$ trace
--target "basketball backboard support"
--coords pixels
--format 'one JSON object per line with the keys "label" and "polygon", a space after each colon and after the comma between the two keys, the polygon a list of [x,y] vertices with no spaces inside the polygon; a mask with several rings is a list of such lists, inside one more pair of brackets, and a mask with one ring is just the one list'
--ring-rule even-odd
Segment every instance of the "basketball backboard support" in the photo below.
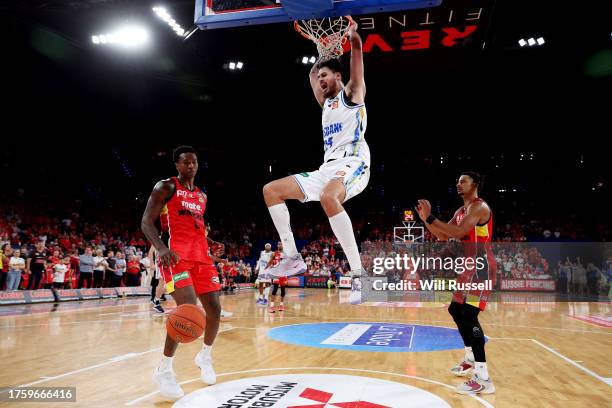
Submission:
{"label": "basketball backboard support", "polygon": [[424,226],[417,226],[415,221],[404,221],[402,226],[394,227],[394,243],[399,244],[413,243],[417,242],[420,243],[424,242]]}
{"label": "basketball backboard support", "polygon": [[297,20],[351,15],[370,14],[436,7],[441,4],[443,0],[281,0],[196,0],[195,23],[200,29],[211,29],[274,23],[289,22]]}

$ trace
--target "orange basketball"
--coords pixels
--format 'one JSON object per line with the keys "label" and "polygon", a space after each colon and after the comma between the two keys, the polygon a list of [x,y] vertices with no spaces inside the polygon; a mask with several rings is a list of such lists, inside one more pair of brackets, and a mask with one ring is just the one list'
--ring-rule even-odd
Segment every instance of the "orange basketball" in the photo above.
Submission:
{"label": "orange basketball", "polygon": [[205,326],[205,315],[203,309],[197,305],[189,304],[184,304],[179,306],[169,314],[166,323],[167,332],[172,339],[179,343],[189,343],[197,339],[203,334]]}

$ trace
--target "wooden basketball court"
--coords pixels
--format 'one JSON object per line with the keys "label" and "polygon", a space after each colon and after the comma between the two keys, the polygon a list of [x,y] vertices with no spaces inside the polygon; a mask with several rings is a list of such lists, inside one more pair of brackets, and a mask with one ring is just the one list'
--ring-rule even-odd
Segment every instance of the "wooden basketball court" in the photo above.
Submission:
{"label": "wooden basketball court", "polygon": [[[497,389],[497,393],[478,398],[456,394],[453,388],[465,379],[452,376],[449,370],[463,355],[463,349],[411,352],[375,352],[312,347],[281,342],[268,337],[271,328],[306,323],[341,322],[375,322],[455,328],[444,306],[436,304],[416,304],[412,307],[354,306],[346,303],[347,291],[319,289],[289,289],[285,312],[272,315],[264,308],[255,305],[255,292],[247,291],[222,297],[223,308],[235,314],[223,320],[213,353],[218,382],[213,388],[233,380],[273,375],[306,374],[332,374],[382,379],[412,386],[438,397],[453,407],[611,407],[612,347],[612,329],[579,319],[583,316],[610,316],[610,303],[590,303],[524,302],[520,296],[503,303],[492,303],[481,316],[481,322],[489,341],[486,349],[489,370]],[[158,399],[150,377],[160,358],[165,334],[165,317],[153,313],[147,299],[121,299],[52,305],[20,306],[0,309],[1,386],[75,386],[77,391],[77,403],[45,403],[44,407],[117,407],[121,406],[168,407],[173,405]],[[187,395],[205,387],[199,380],[199,372],[192,359],[202,345],[198,342],[179,346],[174,366],[177,377]],[[407,400],[392,406],[403,407],[422,406]],[[427,339],[414,337],[415,342],[427,345]],[[324,407],[305,400],[303,406]],[[386,406],[357,404],[353,407]],[[357,397],[362,390],[357,388],[353,391]],[[17,406],[9,402],[0,406]],[[32,402],[18,406],[35,406]]]}

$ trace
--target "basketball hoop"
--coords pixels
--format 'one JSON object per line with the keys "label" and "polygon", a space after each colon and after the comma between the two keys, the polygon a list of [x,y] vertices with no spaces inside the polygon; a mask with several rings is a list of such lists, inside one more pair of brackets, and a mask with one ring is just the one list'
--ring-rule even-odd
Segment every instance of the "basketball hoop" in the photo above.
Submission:
{"label": "basketball hoop", "polygon": [[319,62],[325,61],[334,58],[338,58],[344,53],[343,46],[347,40],[351,26],[356,22],[349,16],[342,16],[340,17],[328,17],[320,19],[300,20],[295,20],[294,25],[296,31],[306,38],[312,41],[316,44],[319,55]]}

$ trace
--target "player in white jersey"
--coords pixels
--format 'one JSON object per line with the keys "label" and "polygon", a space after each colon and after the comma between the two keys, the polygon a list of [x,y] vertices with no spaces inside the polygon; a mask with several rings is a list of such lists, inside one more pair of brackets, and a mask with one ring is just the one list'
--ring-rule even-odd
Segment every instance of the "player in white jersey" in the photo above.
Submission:
{"label": "player in white jersey", "polygon": [[[259,259],[256,266],[256,272],[258,272],[258,277],[259,295],[258,299],[256,303],[263,306],[267,305],[267,292],[269,292],[269,288],[271,284],[272,280],[271,276],[269,274],[269,269],[268,267],[274,253],[271,249],[271,244],[266,243],[264,247],[264,251],[261,251]],[[263,292],[267,291],[266,293]]]}
{"label": "player in white jersey", "polygon": [[263,194],[272,219],[284,245],[285,253],[278,266],[271,269],[270,273],[275,276],[289,276],[306,271],[306,266],[297,250],[294,238],[290,227],[290,217],[285,202],[289,199],[296,199],[302,202],[319,201],[329,219],[332,229],[349,261],[352,276],[360,276],[362,269],[361,261],[350,219],[342,204],[365,189],[369,180],[370,152],[364,138],[367,121],[366,109],[364,103],[366,90],[364,76],[362,42],[354,24],[350,32],[351,57],[350,64],[350,78],[345,87],[342,81],[341,67],[339,60],[333,59],[316,64],[310,72],[310,83],[316,99],[323,110],[322,116],[324,151],[324,162],[318,170],[302,173],[276,180],[264,186]]}

